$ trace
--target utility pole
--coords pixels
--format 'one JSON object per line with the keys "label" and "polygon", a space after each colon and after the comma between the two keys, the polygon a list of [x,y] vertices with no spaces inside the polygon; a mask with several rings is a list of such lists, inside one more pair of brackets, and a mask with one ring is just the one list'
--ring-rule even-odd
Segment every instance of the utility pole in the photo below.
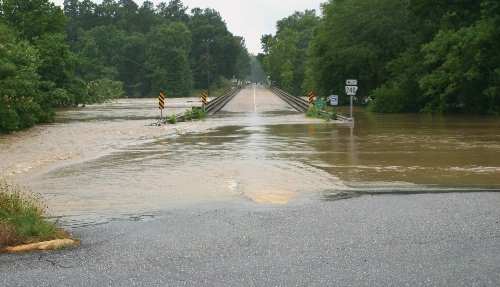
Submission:
{"label": "utility pole", "polygon": [[211,39],[204,39],[203,42],[205,42],[206,46],[206,50],[207,56],[206,55],[207,67],[207,95],[210,96],[210,45],[212,41]]}

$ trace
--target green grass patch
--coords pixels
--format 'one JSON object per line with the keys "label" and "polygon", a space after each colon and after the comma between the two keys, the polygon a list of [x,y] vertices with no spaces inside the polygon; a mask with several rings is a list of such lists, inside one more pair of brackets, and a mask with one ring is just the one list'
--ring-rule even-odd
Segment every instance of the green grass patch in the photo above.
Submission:
{"label": "green grass patch", "polygon": [[23,190],[18,186],[8,184],[5,179],[0,179],[0,249],[7,246],[64,238],[69,236],[53,223],[45,220],[46,214],[47,204],[41,195]]}
{"label": "green grass patch", "polygon": [[[309,108],[309,109],[306,113],[307,117],[324,119],[328,121],[331,120],[336,119],[336,113],[333,108],[328,107],[324,107],[322,108],[318,106],[314,105]],[[327,115],[323,112],[327,112],[330,114],[328,115]]]}

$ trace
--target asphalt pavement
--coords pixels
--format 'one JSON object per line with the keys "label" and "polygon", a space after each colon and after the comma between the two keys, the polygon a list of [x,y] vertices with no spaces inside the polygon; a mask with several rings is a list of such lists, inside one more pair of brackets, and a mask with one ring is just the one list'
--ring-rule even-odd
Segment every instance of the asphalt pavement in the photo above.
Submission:
{"label": "asphalt pavement", "polygon": [[135,218],[73,229],[72,234],[81,240],[81,245],[75,249],[23,254],[0,254],[0,286],[500,286],[500,193],[449,193],[445,194],[372,195],[333,201],[320,201],[294,206],[241,209],[237,206],[220,208],[204,208],[168,211],[146,221]]}

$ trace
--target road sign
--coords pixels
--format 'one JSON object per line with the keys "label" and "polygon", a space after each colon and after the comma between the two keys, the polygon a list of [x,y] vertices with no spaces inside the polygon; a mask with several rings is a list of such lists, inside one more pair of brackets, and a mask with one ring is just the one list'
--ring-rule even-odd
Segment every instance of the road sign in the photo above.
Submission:
{"label": "road sign", "polygon": [[357,80],[355,79],[350,79],[346,80],[346,86],[357,86]]}
{"label": "road sign", "polygon": [[159,100],[159,109],[163,110],[164,108],[164,101],[165,97],[163,93],[160,93],[158,98]]}
{"label": "road sign", "polygon": [[315,94],[312,92],[311,91],[308,95],[308,100],[309,104],[313,104],[315,101]]}
{"label": "road sign", "polygon": [[330,103],[330,105],[333,106],[337,106],[338,104],[338,95],[332,95],[329,97]]}
{"label": "road sign", "polygon": [[325,101],[322,99],[317,99],[314,103],[314,105],[320,108],[323,108],[325,105]]}
{"label": "road sign", "polygon": [[358,87],[356,86],[345,86],[345,91],[347,95],[352,96],[356,95],[356,93],[358,89]]}
{"label": "road sign", "polygon": [[203,106],[204,106],[206,107],[208,103],[207,100],[207,93],[203,92],[205,93],[202,93],[202,98],[201,96]]}

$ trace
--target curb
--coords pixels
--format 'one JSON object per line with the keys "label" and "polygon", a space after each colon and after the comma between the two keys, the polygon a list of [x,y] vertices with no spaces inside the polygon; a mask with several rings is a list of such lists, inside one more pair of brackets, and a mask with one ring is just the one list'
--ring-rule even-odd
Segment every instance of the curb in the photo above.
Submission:
{"label": "curb", "polygon": [[72,239],[57,239],[55,240],[47,241],[28,244],[9,247],[4,248],[4,251],[15,253],[27,252],[34,251],[40,251],[51,250],[69,247],[76,247],[78,244],[78,242]]}

